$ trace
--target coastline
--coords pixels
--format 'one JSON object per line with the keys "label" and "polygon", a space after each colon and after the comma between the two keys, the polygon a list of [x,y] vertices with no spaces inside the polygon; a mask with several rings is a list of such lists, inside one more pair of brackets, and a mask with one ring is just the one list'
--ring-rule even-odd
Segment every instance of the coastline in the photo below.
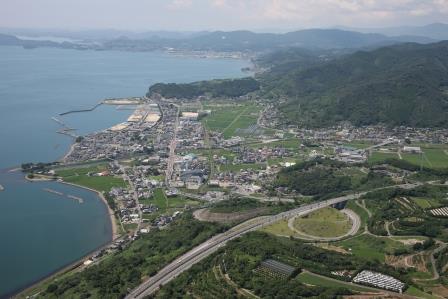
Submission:
{"label": "coastline", "polygon": [[102,201],[107,208],[112,229],[112,238],[111,243],[115,240],[121,236],[118,232],[118,228],[116,219],[114,211],[111,209],[106,199],[102,193],[94,189],[87,187],[68,182],[62,181],[64,180],[58,180],[57,182],[59,183],[68,185],[88,190],[97,194],[97,195]]}

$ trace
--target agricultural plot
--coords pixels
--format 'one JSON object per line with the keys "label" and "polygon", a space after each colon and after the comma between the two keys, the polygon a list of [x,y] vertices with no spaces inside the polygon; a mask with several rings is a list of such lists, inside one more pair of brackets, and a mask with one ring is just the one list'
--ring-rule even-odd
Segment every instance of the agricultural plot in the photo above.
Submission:
{"label": "agricultural plot", "polygon": [[369,162],[374,163],[384,161],[388,159],[394,158],[398,159],[398,157],[397,153],[381,152],[374,152],[369,156],[368,161]]}
{"label": "agricultural plot", "polygon": [[303,272],[297,276],[297,279],[301,282],[308,285],[320,286],[324,287],[347,288],[354,291],[361,292],[372,292],[372,290],[361,286],[359,286],[352,284],[348,284],[341,281],[338,281],[334,279],[324,277],[320,275],[316,275],[312,273],[307,272]]}
{"label": "agricultural plot", "polygon": [[412,201],[416,204],[421,208],[423,209],[434,208],[439,207],[440,205],[437,200],[433,199],[421,198],[414,197],[416,198],[412,198]]}
{"label": "agricultural plot", "polygon": [[167,197],[162,188],[155,189],[155,190],[152,198],[143,200],[140,200],[140,203],[145,204],[152,204],[158,207],[160,213],[172,212],[176,209],[182,209],[186,206],[194,206],[199,205],[199,202],[191,200],[189,200],[179,196],[171,197]]}
{"label": "agricultural plot", "polygon": [[[448,168],[448,147],[441,145],[435,145],[431,144],[429,145],[422,145],[421,148],[424,154],[401,153],[401,158],[406,161],[416,165],[421,165],[428,168]],[[373,152],[369,158],[369,162],[376,162],[383,161],[389,158],[400,158],[400,157],[397,153],[379,152]]]}
{"label": "agricultural plot", "polygon": [[269,260],[262,261],[259,266],[255,269],[255,272],[264,276],[275,278],[285,279],[290,277],[296,272],[296,268],[293,267],[275,260],[267,259]]}
{"label": "agricultural plot", "polygon": [[441,207],[443,208],[438,208],[430,210],[431,214],[435,216],[448,217],[448,207]]}

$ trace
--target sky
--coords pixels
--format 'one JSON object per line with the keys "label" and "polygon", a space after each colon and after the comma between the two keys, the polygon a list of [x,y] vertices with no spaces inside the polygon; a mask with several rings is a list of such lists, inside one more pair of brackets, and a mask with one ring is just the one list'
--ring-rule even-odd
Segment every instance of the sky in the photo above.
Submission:
{"label": "sky", "polygon": [[409,25],[422,25],[437,22],[448,22],[448,0],[0,0],[0,27],[47,29],[116,29],[142,31],[159,30],[186,31],[209,30],[234,30],[241,29],[256,30],[322,28],[341,26],[357,28],[364,27],[368,28]]}

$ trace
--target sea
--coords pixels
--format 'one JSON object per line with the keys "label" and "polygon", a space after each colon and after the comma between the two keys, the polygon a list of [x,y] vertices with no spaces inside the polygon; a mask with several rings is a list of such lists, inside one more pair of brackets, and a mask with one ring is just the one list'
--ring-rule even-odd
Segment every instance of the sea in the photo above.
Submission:
{"label": "sea", "polygon": [[[143,96],[150,85],[159,82],[188,82],[218,78],[233,78],[247,76],[240,70],[249,65],[245,60],[179,57],[159,52],[135,52],[74,50],[51,48],[26,49],[10,46],[0,46],[0,183],[4,188],[0,195],[0,298],[5,298],[69,265],[111,241],[111,225],[106,206],[95,193],[83,189],[54,182],[27,182],[20,171],[10,171],[26,162],[47,162],[57,160],[65,154],[73,141],[70,137],[56,133],[60,126],[52,117],[56,117],[75,130],[79,136],[108,128],[127,119],[132,111],[118,110],[113,106],[102,105],[93,111],[59,116],[59,114],[70,110],[90,108],[103,99],[116,97]],[[67,195],[83,198],[84,204],[71,199]],[[55,190],[63,195],[48,192],[48,189]]]}

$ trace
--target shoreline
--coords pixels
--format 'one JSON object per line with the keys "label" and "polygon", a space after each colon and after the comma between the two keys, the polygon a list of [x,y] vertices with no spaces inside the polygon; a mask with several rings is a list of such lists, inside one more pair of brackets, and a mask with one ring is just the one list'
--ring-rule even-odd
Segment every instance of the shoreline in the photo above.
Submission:
{"label": "shoreline", "polygon": [[106,207],[109,215],[109,220],[111,224],[111,239],[99,247],[84,255],[72,262],[65,265],[51,273],[37,280],[9,295],[12,298],[23,298],[25,293],[30,291],[42,284],[54,278],[55,276],[65,274],[71,271],[74,271],[83,266],[83,262],[91,257],[94,253],[107,247],[121,236],[118,232],[118,228],[117,223],[114,212],[109,206],[103,194],[97,190],[72,183],[66,182],[59,180],[45,178],[29,179],[25,174],[24,179],[30,183],[35,182],[53,181],[59,183],[69,185],[75,187],[84,189],[95,193],[100,199]]}
{"label": "shoreline", "polygon": [[118,228],[116,219],[114,211],[111,209],[106,199],[102,193],[101,192],[91,188],[79,185],[61,180],[57,180],[56,182],[80,188],[96,193],[97,195],[105,205],[107,209],[112,230],[112,239],[109,243],[113,242],[114,241],[118,238],[121,236],[118,232]]}

